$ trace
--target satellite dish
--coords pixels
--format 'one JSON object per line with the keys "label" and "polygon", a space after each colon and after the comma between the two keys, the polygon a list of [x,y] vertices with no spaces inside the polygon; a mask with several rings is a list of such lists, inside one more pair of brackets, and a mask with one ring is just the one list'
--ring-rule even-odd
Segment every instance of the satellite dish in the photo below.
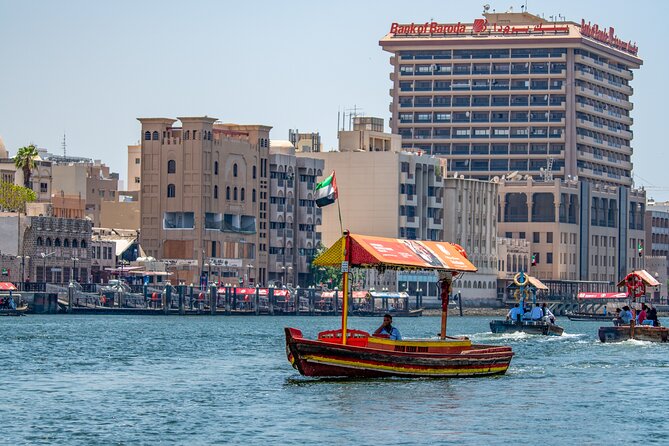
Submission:
{"label": "satellite dish", "polygon": [[488,4],[484,4],[483,6],[484,12],[488,12],[490,8],[490,5]]}
{"label": "satellite dish", "polygon": [[493,184],[494,183],[498,183],[500,179],[498,176],[494,176],[492,179]]}
{"label": "satellite dish", "polygon": [[519,173],[518,171],[513,171],[507,175],[507,179],[510,180],[511,180],[516,177]]}
{"label": "satellite dish", "polygon": [[452,177],[455,178],[457,179],[458,177],[458,172],[455,172],[454,176]]}
{"label": "satellite dish", "polygon": [[578,176],[574,175],[572,178],[575,182],[578,181]]}

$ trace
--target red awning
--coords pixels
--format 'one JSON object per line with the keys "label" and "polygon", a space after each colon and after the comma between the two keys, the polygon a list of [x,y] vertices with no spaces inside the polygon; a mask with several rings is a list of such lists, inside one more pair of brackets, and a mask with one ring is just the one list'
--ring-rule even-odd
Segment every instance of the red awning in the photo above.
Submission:
{"label": "red awning", "polygon": [[[446,242],[424,241],[389,238],[354,234],[350,234],[349,267],[382,267],[392,269],[427,269],[458,272],[476,272],[477,268],[467,259],[465,251],[458,245]],[[313,264],[319,266],[340,266],[345,259],[344,250],[347,236],[343,236],[331,247],[315,259]]]}
{"label": "red awning", "polygon": [[9,282],[0,282],[0,291],[16,291],[18,290],[14,285],[13,283]]}
{"label": "red awning", "polygon": [[577,295],[577,299],[605,299],[609,300],[620,299],[626,299],[628,294],[624,293],[600,293],[582,292]]}

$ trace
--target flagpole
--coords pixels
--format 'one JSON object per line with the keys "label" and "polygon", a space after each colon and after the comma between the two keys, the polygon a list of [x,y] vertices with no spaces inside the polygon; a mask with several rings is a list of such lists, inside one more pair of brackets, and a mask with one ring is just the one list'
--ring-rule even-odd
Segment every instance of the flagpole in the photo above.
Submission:
{"label": "flagpole", "polygon": [[350,261],[350,236],[348,231],[344,234],[345,240],[344,245],[344,258],[347,266],[343,270],[343,276],[342,285],[343,291],[342,314],[342,345],[347,345],[347,327],[348,305],[348,289]]}
{"label": "flagpole", "polygon": [[339,217],[340,227],[340,233],[344,235],[343,226],[341,213],[340,202],[339,204],[339,199],[337,199],[337,204]]}

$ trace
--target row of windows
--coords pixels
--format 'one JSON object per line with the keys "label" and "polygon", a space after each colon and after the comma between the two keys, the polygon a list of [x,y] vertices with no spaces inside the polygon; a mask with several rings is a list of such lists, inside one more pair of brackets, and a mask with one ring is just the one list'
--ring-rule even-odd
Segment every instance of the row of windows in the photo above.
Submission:
{"label": "row of windows", "polygon": [[480,95],[448,96],[399,96],[399,108],[420,107],[433,107],[437,108],[444,107],[512,107],[545,106],[562,106],[567,98],[563,95],[548,95],[544,94],[536,95]]}
{"label": "row of windows", "polygon": [[629,149],[629,140],[623,138],[612,136],[581,127],[577,127],[576,131],[577,135],[593,138],[594,142],[603,145],[605,144],[611,147],[620,149],[624,147],[624,148]]}
{"label": "row of windows", "polygon": [[487,75],[491,74],[498,75],[541,74],[563,74],[566,68],[566,63],[531,62],[531,63],[521,62],[517,63],[469,64],[446,64],[442,63],[434,64],[404,64],[400,65],[399,70],[400,76],[445,75],[451,75],[455,76],[464,75]]}
{"label": "row of windows", "polygon": [[[541,168],[547,168],[547,158],[539,158],[537,159],[494,159],[490,160],[484,159],[464,159],[466,160],[452,159],[448,159],[448,170],[457,172],[478,171],[487,171],[506,172],[518,170],[519,171],[526,171],[539,172]],[[564,160],[557,159],[553,163],[553,170],[560,171],[564,166]]]}
{"label": "row of windows", "polygon": [[[167,167],[167,174],[176,174],[176,160],[168,160]],[[237,163],[233,163],[233,177],[238,177],[238,167]],[[214,174],[218,176],[219,170],[219,162],[215,160],[214,165]],[[252,176],[254,180],[256,178],[257,170],[256,166],[252,166]]]}
{"label": "row of windows", "polygon": [[400,123],[415,123],[446,122],[460,123],[513,122],[525,123],[530,122],[561,122],[565,117],[565,113],[561,111],[497,111],[490,112],[488,111],[468,111],[466,112],[418,112],[410,113],[404,112],[399,114]]}
{"label": "row of windows", "polygon": [[446,50],[430,50],[408,51],[400,51],[399,54],[401,60],[423,59],[427,60],[434,59],[473,59],[518,58],[535,58],[562,57],[566,55],[566,48],[534,48],[530,49],[522,48],[516,49],[468,49]]}
{"label": "row of windows", "polygon": [[42,246],[69,247],[76,248],[80,247],[85,249],[87,246],[86,240],[81,240],[80,242],[76,239],[68,240],[70,239],[65,238],[62,240],[58,237],[52,240],[49,236],[44,239],[40,236],[41,237],[37,237],[36,244],[38,246]]}
{"label": "row of windows", "polygon": [[[226,200],[245,201],[245,188],[240,188],[236,187],[232,188],[229,185],[226,189]],[[167,198],[176,198],[176,188],[175,184],[167,184]],[[218,199],[219,194],[219,190],[218,185],[214,185],[213,194],[213,199]],[[256,189],[252,189],[252,202],[255,203],[256,201]]]}
{"label": "row of windows", "polygon": [[575,63],[575,70],[584,74],[588,74],[592,75],[595,79],[601,82],[605,81],[612,85],[619,87],[628,86],[628,82],[625,78],[600,70],[593,68],[593,67],[578,63]]}
{"label": "row of windows", "polygon": [[402,92],[456,91],[479,90],[559,90],[563,88],[564,82],[562,79],[535,79],[531,80],[527,79],[498,79],[480,79],[444,80],[430,80],[402,81],[399,85]]}
{"label": "row of windows", "polygon": [[398,134],[404,139],[437,139],[478,138],[562,138],[564,131],[564,127],[557,127],[534,126],[530,127],[436,127],[432,128],[428,127],[404,128],[398,129]]}
{"label": "row of windows", "polygon": [[614,102],[621,103],[629,101],[629,96],[618,91],[577,79],[575,83],[576,87],[582,92],[590,91],[596,96],[600,96],[607,100]]}
{"label": "row of windows", "polygon": [[417,144],[403,145],[403,147],[410,148],[416,148],[432,155],[445,155],[454,154],[461,155],[466,154],[479,155],[540,154],[551,154],[560,155],[564,150],[564,143],[514,143],[510,144],[506,143],[495,143],[491,144],[485,143],[458,143],[456,144]]}

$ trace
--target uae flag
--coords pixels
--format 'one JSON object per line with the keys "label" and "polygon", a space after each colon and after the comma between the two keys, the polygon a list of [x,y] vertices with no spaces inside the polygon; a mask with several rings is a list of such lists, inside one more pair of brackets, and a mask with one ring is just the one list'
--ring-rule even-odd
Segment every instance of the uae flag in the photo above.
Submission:
{"label": "uae flag", "polygon": [[331,204],[335,202],[338,196],[338,194],[334,170],[331,175],[321,182],[316,185],[315,192],[316,198],[315,196],[316,205],[320,208]]}

